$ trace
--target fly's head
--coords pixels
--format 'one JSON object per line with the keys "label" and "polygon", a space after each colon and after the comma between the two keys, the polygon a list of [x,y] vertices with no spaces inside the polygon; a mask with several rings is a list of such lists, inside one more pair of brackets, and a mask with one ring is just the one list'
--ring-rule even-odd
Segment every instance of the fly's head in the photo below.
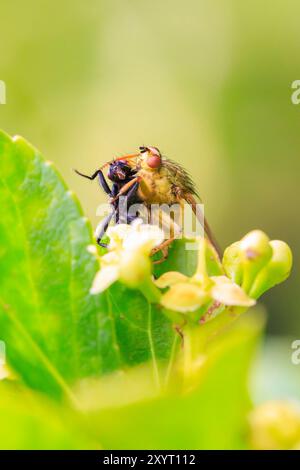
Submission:
{"label": "fly's head", "polygon": [[162,163],[162,156],[158,148],[152,146],[148,146],[148,147],[143,146],[139,148],[140,152],[140,162],[141,168],[148,170],[156,171],[157,170],[161,167]]}

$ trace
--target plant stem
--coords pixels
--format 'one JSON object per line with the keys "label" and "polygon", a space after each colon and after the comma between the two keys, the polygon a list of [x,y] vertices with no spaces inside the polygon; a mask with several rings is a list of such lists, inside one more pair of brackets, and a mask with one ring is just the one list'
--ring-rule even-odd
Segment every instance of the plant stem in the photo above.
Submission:
{"label": "plant stem", "polygon": [[150,303],[159,303],[160,300],[162,295],[160,291],[154,284],[151,278],[146,278],[140,283],[138,287],[141,292]]}
{"label": "plant stem", "polygon": [[208,321],[204,324],[196,325],[190,323],[183,327],[184,342],[183,353],[183,371],[185,386],[189,384],[201,365],[201,359],[205,354],[208,343],[229,326],[243,313],[247,310],[247,307],[227,307],[225,310],[212,320]]}
{"label": "plant stem", "polygon": [[248,310],[248,307],[243,307],[235,306],[233,307],[228,307],[222,312],[213,319],[203,324],[199,325],[199,335],[204,341],[204,347],[212,339],[219,334],[225,329],[231,325],[241,314]]}

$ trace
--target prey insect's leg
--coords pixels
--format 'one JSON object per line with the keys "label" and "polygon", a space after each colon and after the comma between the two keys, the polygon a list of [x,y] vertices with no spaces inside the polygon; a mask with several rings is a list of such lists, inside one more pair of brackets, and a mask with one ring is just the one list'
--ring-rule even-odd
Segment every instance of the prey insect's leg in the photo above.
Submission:
{"label": "prey insect's leg", "polygon": [[131,215],[126,214],[126,216],[125,218],[121,216],[121,218],[119,212],[117,209],[115,217],[115,223],[117,224],[122,223],[130,225],[133,221],[139,217],[139,216],[135,214]]}
{"label": "prey insect's leg", "polygon": [[130,224],[131,223],[138,218],[138,215],[130,215],[132,216],[128,216],[127,219],[127,224]]}
{"label": "prey insect's leg", "polygon": [[138,215],[135,214],[131,215],[126,214],[126,217],[120,217],[118,212],[116,215],[116,224],[121,223],[129,225],[130,224],[136,219],[138,218]]}
{"label": "prey insect's leg", "polygon": [[90,180],[94,180],[97,176],[100,170],[96,170],[92,175],[87,175],[82,173],[75,169],[74,168],[75,173],[79,175],[80,176],[81,176]]}
{"label": "prey insect's leg", "polygon": [[[119,223],[124,223],[128,224],[136,218],[136,216],[128,216],[128,210],[132,204],[134,202],[139,185],[139,181],[136,181],[125,196],[123,200],[121,199],[122,203],[121,204],[119,199],[118,212],[118,217]],[[120,194],[120,192],[119,191],[118,198]]]}
{"label": "prey insect's leg", "polygon": [[113,199],[116,195],[117,197],[117,195],[119,191],[119,186],[118,184],[114,182],[112,185],[111,192],[111,196]]}
{"label": "prey insect's leg", "polygon": [[104,176],[101,170],[99,170],[98,173],[98,178],[100,186],[101,186],[106,193],[107,194],[110,196],[111,196],[111,190],[108,185]]}
{"label": "prey insect's leg", "polygon": [[82,173],[75,169],[74,171],[79,175],[90,180],[94,180],[98,175],[99,184],[108,195],[111,196],[111,191],[101,170],[100,169],[95,171],[92,175],[86,175]]}
{"label": "prey insect's leg", "polygon": [[107,215],[99,224],[96,229],[96,237],[97,243],[101,246],[107,247],[106,246],[106,244],[101,244],[101,240],[105,233],[108,227],[111,220],[115,213],[115,209],[113,208],[110,214]]}

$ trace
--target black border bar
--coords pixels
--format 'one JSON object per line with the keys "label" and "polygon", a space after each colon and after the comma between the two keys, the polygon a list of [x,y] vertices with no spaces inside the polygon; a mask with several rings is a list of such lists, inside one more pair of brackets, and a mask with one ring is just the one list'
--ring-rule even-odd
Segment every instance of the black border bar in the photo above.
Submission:
{"label": "black border bar", "polygon": [[74,463],[81,466],[81,463],[84,469],[88,466],[93,468],[120,465],[126,468],[135,468],[146,465],[150,467],[154,465],[160,466],[169,465],[182,465],[192,467],[195,465],[218,463],[222,465],[229,463],[269,463],[273,462],[278,465],[281,461],[285,466],[290,462],[292,463],[300,461],[300,453],[297,451],[250,451],[246,450],[242,451],[202,450],[123,450],[69,450],[44,450],[2,450],[0,453],[0,468],[4,463],[11,464],[33,464],[38,463],[39,467],[42,463],[51,464],[58,463],[63,464]]}

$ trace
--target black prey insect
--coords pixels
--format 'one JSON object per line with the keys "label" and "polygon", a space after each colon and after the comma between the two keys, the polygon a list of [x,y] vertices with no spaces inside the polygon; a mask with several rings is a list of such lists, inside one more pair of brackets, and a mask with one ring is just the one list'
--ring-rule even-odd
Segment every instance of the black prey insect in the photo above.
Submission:
{"label": "black prey insect", "polygon": [[137,195],[138,182],[134,182],[123,194],[124,198],[122,202],[127,210],[123,210],[121,209],[118,196],[121,190],[126,184],[131,183],[136,176],[136,172],[133,168],[129,166],[127,162],[122,160],[115,160],[110,163],[107,176],[109,180],[113,183],[111,189],[109,186],[101,169],[96,170],[92,175],[87,175],[75,170],[76,173],[81,176],[90,180],[93,180],[98,177],[98,182],[106,194],[110,197],[111,211],[98,226],[96,231],[97,243],[101,246],[106,246],[106,244],[100,243],[112,219],[114,219],[116,224],[121,223],[130,224],[139,215],[129,213],[128,208],[140,201]]}

